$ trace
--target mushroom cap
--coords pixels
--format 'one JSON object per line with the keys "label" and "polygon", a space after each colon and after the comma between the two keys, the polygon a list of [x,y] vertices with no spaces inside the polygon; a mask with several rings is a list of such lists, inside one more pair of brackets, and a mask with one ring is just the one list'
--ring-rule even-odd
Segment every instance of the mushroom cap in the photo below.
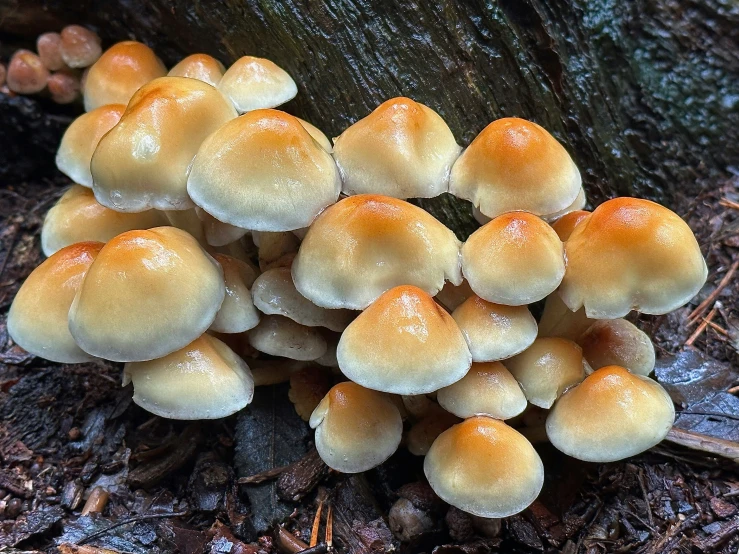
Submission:
{"label": "mushroom cap", "polygon": [[441,290],[436,294],[435,299],[437,302],[452,312],[460,306],[467,299],[474,295],[474,293],[466,280],[462,280],[461,284],[457,285],[450,282],[445,282]]}
{"label": "mushroom cap", "polygon": [[47,32],[38,36],[36,44],[38,56],[46,68],[51,71],[57,71],[66,67],[66,65],[61,54],[61,34],[53,32]]}
{"label": "mushroom cap", "polygon": [[82,349],[96,356],[115,361],[142,361],[163,357],[185,346],[205,332],[213,321],[224,299],[225,289],[222,269],[188,233],[172,227],[160,227],[147,230],[135,230],[120,234],[105,245],[87,272],[69,311],[69,329]]}
{"label": "mushroom cap", "polygon": [[126,231],[137,229],[146,229],[159,226],[167,222],[162,214],[153,210],[137,213],[120,213],[100,205],[96,200],[91,189],[76,184],[71,186],[46,215],[41,233],[41,242],[42,250],[46,256],[50,256],[62,248],[78,242],[89,241],[105,242]]}
{"label": "mushroom cap", "polygon": [[345,473],[357,473],[368,470],[382,463],[396,451],[402,437],[402,420],[398,409],[390,399],[382,393],[364,388],[352,382],[345,382],[335,385],[321,401],[310,417],[309,424],[315,431],[315,444],[321,458],[332,469]]}
{"label": "mushroom cap", "polygon": [[101,40],[99,36],[93,31],[79,25],[68,25],[61,32],[60,50],[62,58],[66,65],[72,68],[85,68],[91,65],[99,59],[102,53]]}
{"label": "mushroom cap", "polygon": [[193,164],[186,188],[194,202],[219,220],[239,227],[261,231],[289,231],[310,225],[318,214],[327,206],[337,201],[341,185],[338,170],[331,156],[314,140],[297,119],[290,115],[276,110],[257,110],[242,116],[224,125],[204,141]]}
{"label": "mushroom cap", "polygon": [[180,77],[162,77],[147,83],[134,94],[120,120],[100,141],[92,157],[91,168],[94,183],[93,189],[100,203],[118,211],[141,211],[151,208],[163,210],[180,210],[192,208],[193,204],[187,193],[188,172],[199,147],[207,136],[237,115],[232,106],[215,88],[199,80]]}
{"label": "mushroom cap", "polygon": [[484,299],[495,303],[514,306],[533,303],[544,298],[558,287],[565,273],[565,262],[563,245],[552,228],[538,217],[528,212],[510,212],[497,217],[473,233],[461,248],[462,272],[477,295]]}
{"label": "mushroom cap", "polygon": [[455,309],[452,315],[468,344],[474,362],[487,362],[501,360],[516,355],[530,346],[537,337],[537,326],[536,321],[526,306],[506,306],[489,302],[474,294]]}
{"label": "mushroom cap", "polygon": [[459,197],[469,200],[485,215],[492,218],[509,211],[525,210],[541,216],[564,210],[574,203],[581,189],[580,173],[568,153],[556,139],[544,129],[535,123],[517,118],[504,118],[492,122],[477,136],[456,162],[451,171],[450,192]]}
{"label": "mushroom cap", "polygon": [[264,315],[257,326],[248,332],[249,343],[258,351],[275,356],[281,356],[295,360],[312,361],[324,355],[327,349],[326,341],[317,328],[300,325],[291,319],[277,315]]}
{"label": "mushroom cap", "polygon": [[528,401],[537,406],[547,409],[551,407],[567,388],[579,383],[584,379],[589,368],[583,357],[581,347],[572,341],[557,337],[538,338],[526,351],[505,361],[505,365],[519,383]]}
{"label": "mushroom cap", "polygon": [[574,311],[584,306],[588,317],[596,319],[613,319],[623,317],[632,309],[649,314],[665,314],[685,304],[699,292],[707,278],[707,268],[696,239],[688,225],[674,212],[651,201],[633,198],[616,198],[603,203],[575,228],[566,244],[567,269],[559,292],[565,304]]}
{"label": "mushroom cap", "polygon": [[566,242],[569,238],[577,225],[587,217],[591,212],[583,210],[575,210],[560,217],[555,221],[551,225],[559,237],[562,242]]}
{"label": "mushroom cap", "polygon": [[202,227],[206,241],[210,246],[221,247],[226,246],[240,239],[249,232],[248,230],[222,222],[215,218],[200,207],[195,207],[195,213],[202,223]]}
{"label": "mushroom cap", "polygon": [[66,363],[77,363],[89,361],[95,358],[78,346],[69,331],[67,321],[70,306],[86,272],[104,244],[97,242],[81,242],[62,249],[52,255],[35,269],[24,282],[13,301],[8,314],[7,325],[8,333],[17,344],[30,353],[55,362]]}
{"label": "mushroom cap", "polygon": [[539,336],[544,337],[552,336],[565,338],[570,340],[575,341],[591,326],[594,320],[588,318],[582,308],[574,312],[570,310],[562,300],[558,292],[555,292],[547,297],[545,303],[538,327]]}
{"label": "mushroom cap", "polygon": [[401,200],[377,195],[356,195],[344,199],[324,211],[316,220],[309,230],[292,265],[293,279],[299,292],[317,305],[328,308],[364,309],[383,293],[393,287],[406,284],[416,286],[433,295],[440,291],[446,278],[454,284],[460,284],[462,280],[459,262],[460,243],[450,230],[424,210]]}
{"label": "mushroom cap", "polygon": [[502,422],[485,416],[474,416],[452,427],[440,435],[433,444],[425,459],[424,471],[433,490],[444,501],[464,511],[481,517],[502,518],[521,512],[535,500],[543,485],[544,471],[542,462],[532,445],[518,432]]}
{"label": "mushroom cap", "polygon": [[311,365],[291,373],[289,378],[290,388],[288,392],[288,396],[295,408],[297,414],[305,421],[309,421],[310,417],[315,409],[332,387],[333,381],[333,377],[330,370],[315,365]]}
{"label": "mushroom cap", "polygon": [[53,101],[58,104],[69,104],[75,101],[79,95],[81,86],[79,77],[70,70],[65,70],[56,72],[49,76],[47,80],[47,89]]}
{"label": "mushroom cap", "polygon": [[655,365],[655,351],[654,346],[648,335],[631,323],[623,319],[595,321],[577,341],[582,348],[584,357],[592,369],[596,370],[606,366],[616,365],[627,369],[633,373],[646,376],[651,373]]}
{"label": "mushroom cap", "polygon": [[253,283],[256,276],[254,270],[245,262],[223,254],[214,254],[213,256],[223,269],[225,288],[225,295],[224,300],[215,318],[210,327],[211,330],[220,333],[239,333],[247,331],[255,327],[259,323],[260,315],[255,306],[249,288]]}
{"label": "mushroom cap", "polygon": [[344,330],[354,317],[355,313],[349,310],[340,309],[334,310],[318,307],[300,294],[294,286],[290,268],[281,267],[267,270],[257,278],[252,289],[252,295],[256,306],[262,313],[282,315],[291,319],[302,325],[313,327],[325,327],[333,331],[339,332]]}
{"label": "mushroom cap", "polygon": [[231,65],[225,73],[218,84],[219,90],[232,101],[239,113],[243,113],[255,110],[276,107],[287,102],[297,95],[297,86],[289,74],[270,60],[249,56],[243,56]]}
{"label": "mushroom cap", "polygon": [[134,385],[133,401],[149,412],[162,417],[181,420],[215,419],[228,416],[242,409],[252,401],[254,389],[254,382],[248,365],[224,343],[205,333],[186,346],[164,357],[149,361],[126,363],[124,372]]}
{"label": "mushroom cap", "polygon": [[578,195],[571,205],[564,209],[551,214],[547,214],[540,216],[549,223],[557,220],[566,215],[574,211],[579,211],[583,209],[587,202],[586,192],[582,186]]}
{"label": "mushroom cap", "polygon": [[162,62],[148,46],[136,41],[123,41],[114,45],[104,52],[98,60],[90,67],[85,80],[83,91],[85,110],[89,111],[108,104],[127,104],[137,90],[145,84],[154,79],[165,76],[167,71]]}
{"label": "mushroom cap", "polygon": [[346,195],[374,193],[404,199],[415,197],[435,197],[447,191],[451,168],[461,150],[448,126],[435,111],[408,98],[398,97],[384,102],[370,114],[352,125],[335,139],[334,156],[341,172],[343,185],[342,190]]}
{"label": "mushroom cap", "polygon": [[296,118],[300,123],[316,142],[318,142],[321,147],[329,153],[333,153],[333,147],[331,142],[328,138],[319,128],[307,121],[297,117]]}
{"label": "mushroom cap", "polygon": [[46,86],[49,75],[49,72],[43,64],[40,58],[34,53],[28,50],[20,49],[13,54],[8,65],[6,77],[8,90],[20,94],[35,94],[41,92]]}
{"label": "mushroom cap", "polygon": [[633,456],[654,446],[664,439],[673,424],[675,415],[673,403],[666,391],[656,382],[646,377],[633,374],[618,366],[607,366],[592,373],[582,383],[565,393],[555,404],[546,421],[546,431],[552,445],[564,453],[581,460],[595,462],[610,462]]}
{"label": "mushroom cap", "polygon": [[337,350],[338,363],[342,373],[362,386],[385,392],[409,395],[430,393],[458,381],[469,371],[472,361],[470,353],[462,333],[454,320],[429,294],[414,286],[398,286],[384,293],[352,322],[342,334]]}
{"label": "mushroom cap", "polygon": [[477,415],[486,415],[493,418],[503,420],[512,418],[522,413],[527,406],[527,400],[517,381],[504,365],[499,362],[490,362],[486,363],[473,363],[471,369],[462,379],[447,387],[440,389],[437,394],[437,400],[444,409],[461,418],[468,418]]}
{"label": "mushroom cap", "polygon": [[220,61],[209,55],[200,53],[187,56],[170,69],[167,76],[184,77],[197,79],[216,87],[225,72],[225,67]]}

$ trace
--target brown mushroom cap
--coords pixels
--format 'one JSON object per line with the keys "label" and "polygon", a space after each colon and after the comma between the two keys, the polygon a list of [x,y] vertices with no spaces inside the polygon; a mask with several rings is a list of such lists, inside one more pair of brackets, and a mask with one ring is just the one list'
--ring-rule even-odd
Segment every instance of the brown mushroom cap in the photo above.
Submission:
{"label": "brown mushroom cap", "polygon": [[69,328],[77,343],[89,354],[116,361],[143,361],[162,357],[185,346],[205,332],[213,321],[224,299],[225,291],[222,269],[188,233],[172,227],[159,227],[154,229],[129,231],[117,236],[105,245],[87,272],[69,311]]}
{"label": "brown mushroom cap", "polygon": [[163,77],[147,83],[134,94],[120,120],[100,141],[92,157],[91,166],[95,195],[100,203],[118,211],[141,211],[152,208],[163,210],[182,210],[195,207],[187,194],[188,172],[199,147],[207,136],[237,115],[232,106],[215,88],[199,80],[179,77]]}
{"label": "brown mushroom cap", "polygon": [[344,199],[324,211],[311,226],[293,263],[292,270],[294,282],[299,292],[317,305],[328,308],[364,309],[384,292],[395,286],[407,284],[417,286],[432,295],[438,293],[446,279],[458,285],[462,281],[459,263],[459,242],[452,232],[427,212],[402,200],[376,195],[356,195]]}
{"label": "brown mushroom cap", "polygon": [[311,361],[316,359],[325,354],[327,347],[326,341],[317,328],[301,325],[290,319],[279,315],[264,315],[257,326],[248,332],[249,343],[258,351],[275,356],[280,356],[296,360]]}
{"label": "brown mushroom cap", "polygon": [[335,139],[334,156],[341,172],[343,184],[342,190],[346,194],[378,194],[405,199],[415,197],[435,197],[447,191],[450,171],[461,150],[448,126],[436,112],[424,105],[400,96],[384,102],[370,114],[352,125]]}
{"label": "brown mushroom cap", "polygon": [[47,80],[47,87],[53,101],[58,104],[69,104],[77,100],[80,92],[80,78],[69,70],[52,73]]}
{"label": "brown mushroom cap", "polygon": [[256,277],[255,271],[249,265],[244,262],[229,256],[221,254],[214,254],[213,256],[223,269],[225,288],[225,298],[210,328],[213,331],[220,333],[241,333],[256,327],[260,320],[260,315],[253,302],[250,289]]}
{"label": "brown mushroom cap", "polygon": [[557,402],[547,418],[546,430],[551,443],[558,449],[571,456],[582,460],[596,462],[611,462],[635,455],[646,450],[659,443],[667,434],[673,423],[675,415],[673,403],[666,391],[656,382],[646,377],[633,374],[618,366],[609,366],[599,369],[590,375],[579,385],[566,392]]}
{"label": "brown mushroom cap", "polygon": [[626,320],[620,319],[595,321],[577,341],[583,350],[583,355],[593,370],[607,366],[616,365],[626,368],[633,373],[646,376],[650,374],[654,368],[655,362],[655,353],[654,346],[648,335]]}
{"label": "brown mushroom cap", "polygon": [[632,309],[649,314],[665,314],[683,305],[699,292],[706,280],[707,268],[698,244],[690,228],[677,214],[656,203],[636,198],[616,198],[603,203],[576,227],[566,243],[567,270],[558,293],[571,310],[577,310],[583,306],[588,317],[595,319],[613,319],[625,316]]}
{"label": "brown mushroom cap", "polygon": [[81,242],[62,249],[52,255],[35,269],[24,282],[12,303],[8,314],[7,325],[8,333],[17,344],[30,353],[59,363],[77,363],[89,361],[95,358],[78,347],[69,331],[67,321],[70,306],[85,274],[103,246],[101,242]]}
{"label": "brown mushroom cap", "polygon": [[183,59],[170,69],[168,76],[183,77],[197,79],[207,83],[213,86],[217,86],[222,77],[225,72],[225,68],[221,62],[211,56],[204,54],[193,54]]}
{"label": "brown mushroom cap", "polygon": [[535,123],[517,118],[504,118],[492,122],[479,134],[462,154],[452,168],[450,183],[450,193],[471,201],[485,215],[492,218],[511,210],[525,210],[541,216],[558,212],[573,204],[581,190],[581,180],[579,172],[566,150],[544,129]]}
{"label": "brown mushroom cap", "polygon": [[430,393],[461,379],[470,368],[472,359],[464,338],[457,325],[448,313],[433,301],[432,297],[418,287],[400,285],[383,294],[351,323],[342,334],[337,350],[337,357],[340,369],[347,377],[365,387],[385,392],[410,395]]}
{"label": "brown mushroom cap", "polygon": [[330,370],[315,365],[311,365],[291,373],[289,378],[290,386],[288,394],[290,400],[293,404],[298,415],[305,421],[309,421],[312,413],[332,387],[333,381]]}
{"label": "brown mushroom cap", "polygon": [[562,242],[566,242],[569,238],[577,225],[587,217],[591,212],[583,210],[576,210],[563,215],[554,222],[551,225],[559,237]]}
{"label": "brown mushroom cap", "polygon": [[402,437],[402,420],[398,409],[390,399],[382,393],[367,389],[351,382],[344,382],[334,386],[315,409],[309,420],[310,426],[315,429],[315,441],[318,452],[325,463],[332,469],[346,473],[356,473],[368,470],[382,463],[396,451]]}
{"label": "brown mushroom cap", "polygon": [[565,274],[565,264],[563,245],[552,228],[538,217],[528,212],[510,212],[497,217],[474,232],[462,246],[462,272],[477,295],[484,299],[495,303],[514,306],[532,303],[542,299],[555,290]]}
{"label": "brown mushroom cap", "polygon": [[46,68],[51,71],[57,71],[66,67],[66,65],[61,54],[61,34],[53,32],[40,34],[37,40],[37,52],[41,61]]}
{"label": "brown mushroom cap", "polygon": [[446,502],[464,511],[481,517],[496,518],[506,517],[522,511],[536,499],[543,485],[544,473],[542,461],[530,443],[519,433],[502,422],[485,416],[474,416],[452,427],[438,437],[427,454],[424,464],[424,471],[434,492]]}
{"label": "brown mushroom cap", "polygon": [[243,56],[231,65],[225,73],[218,84],[219,90],[232,101],[239,113],[243,113],[260,109],[273,108],[285,103],[295,97],[297,93],[297,86],[293,80],[287,72],[269,60],[250,56]]}
{"label": "brown mushroom cap", "polygon": [[587,317],[583,308],[575,312],[571,311],[562,300],[558,292],[555,292],[548,296],[545,303],[543,312],[538,325],[539,336],[546,337],[552,336],[564,338],[575,341],[591,326],[594,320]]}
{"label": "brown mushroom cap", "polygon": [[101,41],[98,35],[94,32],[86,28],[79,25],[68,25],[61,32],[60,52],[65,64],[71,68],[85,68],[90,66],[98,60],[102,54]]}
{"label": "brown mushroom cap", "polygon": [[20,94],[34,94],[42,91],[46,86],[49,74],[48,70],[44,66],[40,58],[34,53],[28,50],[21,49],[16,51],[13,55],[8,66],[6,78],[8,88],[13,92]]}

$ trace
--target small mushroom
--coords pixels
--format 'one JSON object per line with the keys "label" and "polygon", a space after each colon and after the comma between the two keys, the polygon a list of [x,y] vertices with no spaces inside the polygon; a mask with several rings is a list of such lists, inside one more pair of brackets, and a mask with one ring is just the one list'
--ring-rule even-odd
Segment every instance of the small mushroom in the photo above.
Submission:
{"label": "small mushroom", "polygon": [[218,83],[219,90],[232,101],[239,113],[243,113],[260,109],[273,108],[285,103],[295,97],[297,93],[297,86],[293,80],[287,72],[269,60],[250,56],[245,56],[240,58],[230,66]]}
{"label": "small mushroom", "polygon": [[382,463],[396,451],[402,438],[402,421],[398,409],[385,394],[364,388],[352,382],[344,382],[334,386],[315,409],[309,420],[310,426],[315,429],[315,444],[321,458],[332,469],[345,473],[359,473],[370,469]]}
{"label": "small mushroom", "polygon": [[624,367],[633,373],[646,376],[651,373],[655,365],[655,353],[654,346],[648,335],[629,322],[623,319],[595,321],[582,336],[577,339],[578,344],[582,347],[583,355],[592,369],[596,370],[603,367],[614,365]]}
{"label": "small mushroom", "polygon": [[256,327],[260,319],[260,315],[254,305],[250,289],[256,277],[254,270],[246,263],[229,256],[221,254],[214,254],[214,258],[221,266],[223,270],[225,286],[225,298],[210,328],[213,331],[220,333],[239,333],[247,331]]}
{"label": "small mushroom", "polygon": [[48,32],[39,35],[36,42],[38,55],[43,65],[50,71],[57,71],[67,67],[61,55],[61,34],[53,32]]}
{"label": "small mushroom", "polygon": [[61,41],[59,47],[64,63],[73,68],[79,68],[88,67],[95,63],[103,52],[103,50],[100,46],[100,38],[95,32],[80,25],[68,25],[61,31]]}
{"label": "small mushroom", "polygon": [[301,325],[288,318],[278,315],[265,315],[257,326],[248,332],[249,343],[258,351],[275,356],[280,356],[296,360],[311,361],[316,359],[325,354],[327,347],[325,339],[316,328]]}
{"label": "small mushroom", "polygon": [[573,313],[562,300],[558,292],[554,292],[546,298],[543,312],[538,325],[538,332],[540,337],[548,337],[552,336],[564,338],[575,341],[591,326],[594,320],[588,318],[583,307]]}
{"label": "small mushroom", "polygon": [[673,403],[666,391],[656,382],[646,377],[633,374],[619,366],[607,366],[592,373],[582,383],[565,393],[555,404],[546,421],[546,432],[553,446],[566,454],[581,460],[595,462],[611,462],[633,456],[654,446],[664,439],[673,424],[675,415]]}
{"label": "small mushroom", "polygon": [[566,242],[569,238],[577,225],[585,219],[591,212],[582,210],[575,210],[562,216],[552,223],[551,225],[559,237],[562,242]]}
{"label": "small mushroom", "polygon": [[11,58],[7,69],[7,73],[6,77],[8,89],[13,92],[26,95],[40,92],[46,88],[49,73],[39,57],[34,53],[28,50],[22,49],[16,51]]}
{"label": "small mushroom", "polygon": [[47,87],[53,101],[58,104],[69,104],[75,101],[79,97],[80,89],[80,81],[77,75],[68,70],[66,71],[59,71],[50,75],[47,81]]}
{"label": "small mushroom", "polygon": [[221,62],[211,56],[204,54],[193,54],[183,59],[170,69],[168,76],[194,78],[216,87],[225,72],[225,68]]}

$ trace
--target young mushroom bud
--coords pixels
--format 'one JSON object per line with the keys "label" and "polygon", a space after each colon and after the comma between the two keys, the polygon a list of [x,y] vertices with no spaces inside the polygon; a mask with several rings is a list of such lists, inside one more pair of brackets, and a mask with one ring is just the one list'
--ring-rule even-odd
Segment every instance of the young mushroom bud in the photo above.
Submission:
{"label": "young mushroom bud", "polygon": [[502,518],[521,512],[535,500],[543,486],[544,472],[542,461],[530,443],[519,433],[501,421],[485,416],[474,416],[442,433],[434,442],[425,459],[424,471],[434,492],[446,502],[468,513],[487,518]]}
{"label": "young mushroom bud", "polygon": [[359,473],[370,469],[382,463],[396,451],[402,437],[402,420],[397,407],[385,394],[364,388],[352,382],[344,382],[334,386],[315,409],[309,420],[310,426],[315,429],[315,442],[319,455],[328,466],[335,470],[345,473]]}
{"label": "young mushroom bud", "polygon": [[346,198],[325,210],[316,220],[309,230],[293,263],[292,270],[294,282],[299,292],[317,305],[328,308],[364,309],[386,291],[395,286],[408,284],[416,286],[433,295],[440,291],[446,278],[454,284],[460,284],[462,280],[459,262],[459,242],[453,232],[424,210],[404,201],[379,195],[358,195]]}
{"label": "young mushroom bud", "polygon": [[194,202],[219,220],[238,227],[261,231],[288,231],[309,226],[320,212],[338,199],[341,184],[338,170],[331,156],[319,145],[293,116],[276,110],[257,110],[237,118],[221,127],[204,141],[192,166],[186,189]]}
{"label": "young mushroom bud", "polygon": [[584,306],[587,317],[597,319],[613,319],[623,317],[632,309],[649,314],[665,314],[683,305],[696,295],[706,281],[707,268],[698,244],[690,228],[677,214],[658,204],[645,200],[633,198],[616,198],[603,203],[577,225],[566,243],[567,270],[559,292],[565,304],[574,311]]}
{"label": "young mushroom bud", "polygon": [[80,92],[80,80],[76,75],[68,71],[59,71],[50,75],[47,81],[48,90],[54,102],[60,104],[69,104],[77,100]]}
{"label": "young mushroom bud", "polygon": [[93,189],[100,203],[118,211],[136,212],[152,208],[163,210],[183,210],[195,207],[187,194],[187,180],[189,171],[199,147],[207,136],[237,115],[232,106],[215,88],[199,80],[177,77],[162,77],[142,86],[132,97],[121,119],[100,141],[92,157],[91,168],[94,183]]}
{"label": "young mushroom bud", "polygon": [[550,225],[552,226],[562,242],[566,242],[569,238],[577,225],[585,219],[591,212],[582,210],[577,210],[568,213],[559,218]]}
{"label": "young mushroom bud", "polygon": [[249,265],[244,262],[222,254],[213,254],[215,259],[223,268],[225,287],[225,298],[210,328],[213,331],[220,333],[239,333],[247,331],[256,327],[260,319],[260,315],[253,303],[250,289],[256,277],[256,273]]}
{"label": "young mushroom bud", "polygon": [[581,179],[579,171],[565,149],[544,129],[535,123],[517,118],[504,118],[492,122],[477,136],[453,166],[450,181],[450,192],[459,197],[469,200],[487,217],[494,218],[503,213],[515,210],[524,210],[539,216],[545,216],[565,210],[574,203],[581,191]]}
{"label": "young mushroom bud", "polygon": [[148,361],[126,363],[124,371],[124,384],[132,380],[134,387],[133,401],[149,412],[162,417],[181,420],[215,419],[228,416],[242,409],[252,401],[254,382],[248,365],[226,345],[214,337],[204,334],[183,348],[164,357]]}
{"label": "young mushroom bud", "polygon": [[656,382],[646,377],[633,374],[618,366],[609,366],[600,369],[588,376],[582,383],[565,393],[555,404],[546,421],[546,432],[553,446],[566,454],[581,460],[596,462],[610,462],[633,456],[654,446],[664,439],[673,424],[675,415],[673,403],[666,391]]}
{"label": "young mushroom bud", "polygon": [[37,39],[37,53],[43,65],[50,71],[57,71],[65,68],[66,66],[61,54],[61,34],[53,32],[48,32],[40,35]]}
{"label": "young mushroom bud", "polygon": [[297,95],[297,86],[288,73],[269,60],[250,56],[244,56],[231,65],[218,83],[219,90],[232,101],[239,113],[243,113],[255,110],[276,107],[287,102]]}
{"label": "young mushroom bud", "polygon": [[102,53],[101,42],[99,36],[94,32],[84,27],[77,25],[69,25],[61,31],[60,53],[65,64],[71,68],[85,68],[90,66],[98,60]]}
{"label": "young mushroom bud", "polygon": [[497,217],[474,232],[462,246],[461,253],[463,274],[477,295],[490,302],[514,306],[533,303],[544,298],[558,287],[565,273],[565,262],[563,245],[552,228],[538,217],[528,212],[510,212]]}
{"label": "young mushroom bud", "polygon": [[67,321],[70,306],[85,274],[103,246],[101,242],[81,242],[62,249],[52,255],[35,269],[22,285],[11,305],[8,315],[7,327],[10,337],[21,347],[32,354],[60,363],[77,363],[89,361],[95,358],[78,347],[69,331]]}
{"label": "young mushroom bud", "polygon": [[590,327],[577,341],[582,348],[584,356],[592,369],[596,370],[605,366],[616,365],[623,367],[636,374],[646,376],[651,373],[655,365],[655,353],[654,346],[648,335],[626,320],[620,319],[595,321]]}
{"label": "young mushroom bud", "polygon": [[554,292],[546,298],[543,312],[538,325],[538,332],[540,337],[560,337],[575,341],[593,324],[594,320],[587,317],[584,309],[580,309],[574,312],[567,307],[562,300],[558,292]]}
{"label": "young mushroom bud", "polygon": [[295,360],[310,361],[315,360],[326,353],[327,346],[326,341],[317,328],[301,325],[288,318],[278,315],[264,315],[257,326],[248,332],[249,343],[257,350],[266,354],[288,358]]}
{"label": "young mushroom bud", "polygon": [[144,361],[162,357],[184,347],[205,332],[211,325],[224,299],[225,289],[222,269],[188,233],[172,227],[159,227],[154,229],[129,231],[117,236],[106,244],[86,274],[69,311],[69,329],[80,347],[91,354],[114,361]]}
{"label": "young mushroom bud", "polygon": [[193,54],[185,58],[178,63],[169,71],[168,76],[194,78],[216,87],[225,72],[225,68],[221,62],[211,56],[204,54]]}
{"label": "young mushroom bud", "polygon": [[7,85],[10,91],[20,94],[34,94],[42,91],[46,86],[49,75],[48,70],[44,66],[40,58],[34,53],[30,51],[21,49],[14,53],[7,68]]}
{"label": "young mushroom bud", "polygon": [[337,357],[340,369],[347,377],[365,387],[385,392],[409,395],[430,393],[458,381],[469,371],[472,359],[463,335],[452,317],[423,290],[412,286],[398,286],[383,294],[351,323],[342,334],[337,351]]}
{"label": "young mushroom bud", "polygon": [[448,126],[436,112],[424,105],[407,98],[399,97],[384,102],[369,115],[351,126],[335,139],[334,156],[341,172],[343,185],[342,190],[346,195],[374,193],[403,199],[419,197],[426,198],[437,196],[447,191],[450,171],[461,150]]}

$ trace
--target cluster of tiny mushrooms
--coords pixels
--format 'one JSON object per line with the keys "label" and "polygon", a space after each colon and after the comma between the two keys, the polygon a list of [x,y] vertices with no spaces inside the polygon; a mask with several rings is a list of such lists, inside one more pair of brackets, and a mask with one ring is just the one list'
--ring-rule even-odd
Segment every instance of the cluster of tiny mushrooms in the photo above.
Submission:
{"label": "cluster of tiny mushrooms", "polygon": [[[516,117],[494,120],[463,150],[442,118],[432,109],[407,98],[391,98],[332,141],[311,124],[274,108],[296,96],[297,86],[285,71],[266,59],[244,56],[228,68],[206,54],[190,55],[168,71],[149,46],[131,41],[112,45],[89,69],[83,92],[85,112],[69,126],[58,149],[57,167],[75,182],[46,216],[40,241],[47,258],[26,280],[11,306],[7,325],[13,341],[31,353],[64,364],[106,359],[125,363],[123,384],[133,383],[135,402],[152,413],[175,419],[224,418],[251,402],[255,385],[291,381],[290,399],[314,429],[317,452],[332,469],[349,473],[365,471],[385,461],[403,441],[412,453],[425,456],[424,470],[432,489],[446,502],[477,516],[498,519],[524,510],[539,494],[544,478],[543,463],[525,433],[538,429],[559,450],[580,460],[604,462],[626,458],[652,447],[665,437],[675,418],[672,400],[650,375],[656,359],[650,337],[624,318],[630,311],[662,315],[687,303],[703,286],[708,271],[693,232],[677,214],[651,201],[614,197],[588,213],[579,171],[565,148],[541,126]],[[406,199],[436,197],[445,192],[470,201],[482,226],[463,243],[444,224]],[[538,323],[526,305],[545,301]]]}

